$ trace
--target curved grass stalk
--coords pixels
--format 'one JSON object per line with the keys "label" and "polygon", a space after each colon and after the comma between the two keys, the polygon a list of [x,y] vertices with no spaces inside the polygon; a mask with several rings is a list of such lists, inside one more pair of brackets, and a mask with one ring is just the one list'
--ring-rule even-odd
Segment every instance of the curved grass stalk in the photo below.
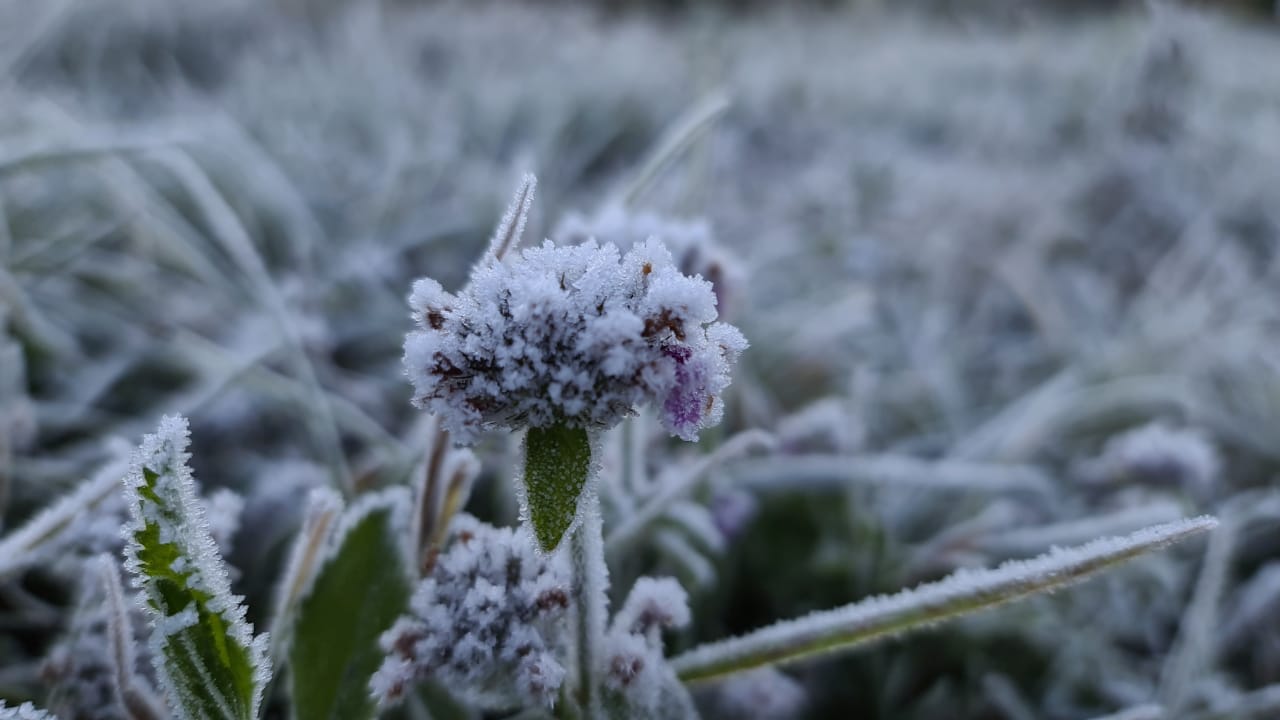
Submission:
{"label": "curved grass stalk", "polygon": [[709,129],[714,122],[730,108],[729,98],[723,92],[716,92],[705,98],[688,110],[660,140],[633,179],[617,197],[624,206],[630,207],[635,205],[659,174]]}
{"label": "curved grass stalk", "polygon": [[875,597],[837,609],[782,622],[739,637],[706,644],[673,658],[671,664],[681,679],[687,682],[705,681],[757,667],[792,662],[821,654],[846,650],[891,636],[1065,586],[1125,561],[1214,528],[1218,521],[1208,515],[1150,527],[1120,538],[1102,538],[1074,548],[1057,549],[1033,559],[1007,562],[993,569],[959,571],[942,580],[891,595]]}

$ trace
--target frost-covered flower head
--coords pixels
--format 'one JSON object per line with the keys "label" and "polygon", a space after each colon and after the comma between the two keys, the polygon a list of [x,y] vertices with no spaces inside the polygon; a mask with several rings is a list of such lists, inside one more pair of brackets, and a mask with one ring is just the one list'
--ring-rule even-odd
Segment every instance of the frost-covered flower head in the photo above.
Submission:
{"label": "frost-covered flower head", "polygon": [[678,582],[670,578],[640,577],[636,582],[622,607],[615,616],[602,642],[601,670],[606,690],[633,711],[628,717],[690,717],[678,707],[684,690],[664,658],[661,634],[663,630],[686,627],[691,618],[687,595]]}
{"label": "frost-covered flower head", "polygon": [[468,515],[457,515],[452,524],[450,540],[430,575],[420,583],[411,601],[409,614],[400,618],[380,639],[387,657],[371,681],[371,690],[383,705],[393,704],[418,683],[430,677],[445,683],[456,693],[477,704],[496,709],[525,705],[551,706],[565,677],[565,622],[570,601],[568,565],[563,554],[542,555],[519,530],[489,526]]}
{"label": "frost-covered flower head", "polygon": [[719,423],[723,412],[720,394],[730,384],[729,370],[747,343],[737,328],[717,321],[716,299],[710,282],[681,274],[668,251],[658,241],[645,241],[623,255],[612,244],[559,247],[549,241],[501,260],[493,251],[474,269],[468,285],[455,295],[447,292],[434,279],[418,279],[409,300],[418,329],[406,337],[404,363],[415,389],[414,404],[437,414],[459,443],[471,443],[481,428],[547,427],[555,424],[599,430],[610,428],[645,403],[659,407],[662,424],[674,435],[692,441],[700,429]]}
{"label": "frost-covered flower head", "polygon": [[3,700],[0,700],[0,720],[56,720],[53,716],[37,708],[30,703],[24,703],[18,706],[14,707],[7,706]]}
{"label": "frost-covered flower head", "polygon": [[1201,432],[1192,428],[1176,428],[1161,422],[1153,422],[1124,432],[1109,439],[1100,457],[1085,471],[1100,481],[1115,481],[1120,480],[1155,485],[1178,486],[1192,492],[1203,493],[1209,491],[1216,481],[1221,466],[1216,446]]}

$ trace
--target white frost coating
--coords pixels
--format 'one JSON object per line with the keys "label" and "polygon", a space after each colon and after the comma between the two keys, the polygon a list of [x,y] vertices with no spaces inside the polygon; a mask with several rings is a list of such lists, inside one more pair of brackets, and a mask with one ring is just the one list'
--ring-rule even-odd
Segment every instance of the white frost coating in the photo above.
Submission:
{"label": "white frost coating", "polygon": [[1038,593],[1054,590],[1112,565],[1215,527],[1217,520],[1204,516],[1150,527],[1124,537],[1098,539],[1074,548],[1053,550],[1034,559],[1011,561],[992,569],[961,570],[940,581],[890,595],[873,597],[844,607],[781,622],[749,634],[696,647],[670,661],[678,674],[687,681],[709,679],[734,671],[797,660],[817,653],[834,651]]}
{"label": "white frost coating", "polygon": [[[182,416],[164,416],[156,433],[145,436],[133,459],[124,483],[130,518],[123,529],[125,566],[133,578],[133,584],[148,598],[144,605],[155,626],[150,645],[157,674],[165,690],[175,696],[183,692],[182,686],[169,672],[162,649],[171,635],[191,623],[196,609],[190,606],[171,616],[163,612],[164,602],[153,582],[148,582],[139,557],[140,546],[134,537],[150,525],[157,525],[161,541],[178,544],[180,555],[189,560],[183,569],[188,587],[209,595],[208,608],[222,617],[231,640],[246,648],[255,673],[251,712],[257,715],[262,693],[271,676],[270,661],[265,655],[266,635],[254,639],[252,626],[245,620],[245,608],[239,596],[232,594],[227,569],[220,556],[205,515],[205,506],[196,494],[194,477],[187,466],[189,438],[187,421]],[[159,504],[140,492],[149,486]],[[149,483],[146,473],[155,474],[155,479]]]}
{"label": "white frost coating", "polygon": [[484,262],[495,260],[503,260],[520,242],[533,204],[537,183],[536,176],[527,173],[523,176],[514,196],[491,238]]}
{"label": "white frost coating", "polygon": [[644,242],[622,256],[613,245],[557,247],[549,241],[502,262],[481,262],[473,271],[469,284],[456,295],[447,293],[434,279],[417,280],[409,300],[418,329],[405,337],[404,365],[415,390],[414,404],[437,414],[458,443],[470,444],[484,428],[546,427],[557,423],[594,430],[608,429],[646,403],[656,404],[664,427],[674,435],[693,441],[700,429],[717,424],[724,413],[720,393],[730,384],[729,369],[748,344],[736,328],[716,321],[716,299],[708,281],[682,275],[661,243]]}
{"label": "white frost coating", "polygon": [[[571,557],[573,572],[572,592],[575,614],[575,645],[578,667],[578,680],[584,699],[584,712],[593,718],[601,714],[598,688],[608,614],[609,573],[604,551],[600,507],[593,488],[589,488],[589,493],[583,502],[579,502],[579,526],[571,531]],[[592,456],[599,457],[598,446]]]}
{"label": "white frost coating", "polygon": [[787,720],[801,716],[807,697],[805,690],[799,682],[773,668],[764,667],[727,678],[717,687],[716,705],[723,716],[743,720]]}
{"label": "white frost coating", "polygon": [[419,682],[434,677],[459,696],[481,706],[499,710],[517,704],[551,707],[565,678],[564,662],[568,654],[565,621],[570,601],[568,564],[563,553],[547,556],[537,551],[531,538],[523,530],[493,527],[462,513],[453,520],[451,535],[431,574],[420,583],[411,600],[409,613],[401,618],[381,637],[381,647],[388,655],[370,681],[370,690],[383,707],[397,702]]}
{"label": "white frost coating", "polygon": [[717,242],[710,224],[704,219],[685,220],[643,211],[633,211],[616,202],[605,206],[591,216],[578,213],[566,214],[551,235],[556,241],[565,244],[579,244],[590,241],[612,244],[625,252],[655,237],[668,248],[681,272],[690,276],[698,275],[712,283],[721,312],[740,296],[747,274],[740,259]]}
{"label": "white frost coating", "polygon": [[198,614],[194,605],[189,605],[180,611],[171,615],[159,618],[154,621],[154,628],[160,634],[166,637],[171,636],[196,625],[198,621]]}
{"label": "white frost coating", "polygon": [[54,716],[44,711],[37,708],[30,703],[24,703],[16,707],[7,706],[3,700],[0,700],[0,720],[58,720]]}

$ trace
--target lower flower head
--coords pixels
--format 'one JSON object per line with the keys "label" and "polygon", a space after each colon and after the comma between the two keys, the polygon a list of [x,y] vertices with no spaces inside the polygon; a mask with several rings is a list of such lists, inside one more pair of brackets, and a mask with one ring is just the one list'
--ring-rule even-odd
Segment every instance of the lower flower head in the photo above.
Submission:
{"label": "lower flower head", "polygon": [[456,295],[444,291],[434,279],[417,280],[409,300],[418,329],[406,337],[404,363],[415,389],[414,404],[436,414],[459,442],[471,443],[482,428],[544,427],[557,423],[596,430],[610,428],[643,404],[658,406],[663,424],[673,435],[692,441],[700,429],[719,423],[723,412],[720,394],[728,385],[730,367],[748,344],[736,328],[717,321],[715,292],[706,280],[681,274],[660,242],[639,243],[623,257],[614,245],[558,247],[549,241],[502,262],[493,259],[476,268],[468,285]]}

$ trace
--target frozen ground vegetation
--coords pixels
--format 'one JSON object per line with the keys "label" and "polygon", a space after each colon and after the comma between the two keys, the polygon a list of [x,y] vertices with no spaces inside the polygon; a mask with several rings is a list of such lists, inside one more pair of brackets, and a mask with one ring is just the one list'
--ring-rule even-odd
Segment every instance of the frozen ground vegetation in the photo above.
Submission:
{"label": "frozen ground vegetation", "polygon": [[585,3],[114,0],[33,3],[0,0],[0,719],[151,720],[198,718],[1006,718],[1269,718],[1280,714],[1280,400],[1280,42],[1256,15],[1209,15],[1158,1],[1100,13],[929,1],[747,11],[734,2],[673,3],[602,13]]}

